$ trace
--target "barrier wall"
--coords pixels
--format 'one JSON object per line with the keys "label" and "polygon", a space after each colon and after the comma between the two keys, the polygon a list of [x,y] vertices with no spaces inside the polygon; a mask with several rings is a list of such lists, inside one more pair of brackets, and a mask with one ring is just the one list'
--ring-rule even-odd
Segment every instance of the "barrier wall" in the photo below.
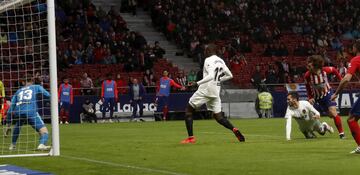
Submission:
{"label": "barrier wall", "polygon": [[[223,101],[223,110],[226,116],[229,116],[233,118],[256,118],[257,116],[254,109],[255,107],[251,101],[245,102],[234,102],[234,100],[230,102]],[[74,96],[74,103],[71,107],[70,116],[70,122],[76,123],[80,121],[79,116],[82,111],[82,104],[88,99],[95,104],[98,115],[101,115],[101,102],[98,96]],[[357,95],[360,91],[346,91],[342,94],[340,94],[337,100],[341,115],[348,115],[348,112],[351,106],[357,99]],[[169,111],[184,111],[187,105],[188,101],[192,94],[192,93],[175,93],[170,95],[169,102]],[[272,92],[272,94],[275,102],[273,108],[274,117],[283,117],[285,114],[287,106],[286,98],[287,92],[276,92]],[[124,112],[128,113],[132,111],[128,95],[122,95],[116,107],[114,115]],[[144,102],[144,111],[156,111],[156,107],[154,103],[155,98],[155,94],[146,94],[143,100]]]}

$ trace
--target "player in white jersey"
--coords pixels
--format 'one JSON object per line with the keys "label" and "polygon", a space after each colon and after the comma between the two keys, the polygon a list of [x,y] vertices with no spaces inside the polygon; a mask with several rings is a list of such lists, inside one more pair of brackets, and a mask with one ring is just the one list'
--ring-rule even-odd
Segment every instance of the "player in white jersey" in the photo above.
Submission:
{"label": "player in white jersey", "polygon": [[307,101],[299,101],[299,96],[297,92],[290,92],[287,97],[288,108],[287,109],[285,117],[286,119],[286,138],[287,140],[291,140],[291,134],[292,118],[294,118],[298,124],[299,126],[300,131],[304,134],[305,138],[309,139],[312,138],[316,138],[314,131],[318,132],[320,135],[324,135],[327,131],[331,133],[335,132],[334,131],[332,127],[325,122],[320,123],[322,122],[319,121],[320,117],[320,113]]}
{"label": "player in white jersey", "polygon": [[195,143],[195,138],[193,135],[193,114],[197,108],[201,107],[204,104],[206,104],[208,110],[212,111],[214,117],[218,123],[231,130],[232,130],[240,142],[244,142],[245,138],[238,129],[233,126],[222,114],[221,109],[221,101],[220,96],[221,82],[231,79],[233,76],[229,69],[226,65],[224,61],[216,55],[217,48],[216,45],[210,44],[205,51],[207,57],[205,60],[203,70],[203,79],[195,83],[199,86],[197,91],[193,95],[190,99],[186,111],[185,118],[185,122],[188,134],[188,138],[187,138],[180,143],[186,144],[189,143]]}

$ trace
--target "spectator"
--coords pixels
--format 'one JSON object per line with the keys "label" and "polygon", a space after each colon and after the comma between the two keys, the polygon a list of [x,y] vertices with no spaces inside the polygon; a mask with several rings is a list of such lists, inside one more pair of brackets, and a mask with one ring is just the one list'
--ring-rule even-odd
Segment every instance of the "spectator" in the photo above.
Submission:
{"label": "spectator", "polygon": [[[134,78],[131,85],[129,87],[130,105],[131,104],[133,112],[131,117],[131,121],[146,121],[142,119],[143,115],[143,98],[145,94],[145,89],[143,85],[138,83],[138,79]],[[139,105],[139,116],[137,116],[138,107]]]}
{"label": "spectator", "polygon": [[345,76],[347,72],[347,68],[345,66],[343,62],[340,62],[338,67],[337,70],[338,70],[340,75],[342,76],[340,77],[344,77]]}
{"label": "spectator", "polygon": [[111,50],[110,49],[106,49],[106,54],[104,60],[104,64],[116,64],[117,63],[116,60],[115,56],[111,54]]}
{"label": "spectator", "polygon": [[93,51],[94,53],[94,63],[99,64],[100,64],[104,63],[105,51],[101,43],[102,42],[96,42],[96,46]]}
{"label": "spectator", "polygon": [[260,70],[260,66],[258,65],[257,64],[255,72],[253,73],[251,78],[251,82],[256,89],[259,89],[260,88],[260,84],[264,83],[266,79],[262,77],[264,76],[263,75]]}
{"label": "spectator", "polygon": [[136,11],[137,5],[137,0],[128,0],[130,11],[131,11],[133,16],[136,16],[137,15]]}
{"label": "spectator", "polygon": [[294,47],[294,51],[293,55],[296,56],[307,56],[308,54],[308,50],[305,46],[304,42],[300,42],[300,44],[298,45],[296,45],[295,49]]}
{"label": "spectator", "polygon": [[288,56],[289,54],[289,52],[284,43],[281,43],[278,49],[277,50],[275,55],[278,56]]}
{"label": "spectator", "polygon": [[74,96],[80,95],[80,91],[81,85],[77,78],[75,76],[72,80],[72,83],[71,83],[74,90],[73,91]]}
{"label": "spectator", "polygon": [[338,37],[336,37],[332,39],[330,43],[330,44],[332,48],[332,49],[337,51],[341,50],[341,49],[343,46],[341,42]]}
{"label": "spectator", "polygon": [[153,49],[153,53],[154,53],[156,58],[163,58],[163,55],[166,53],[164,49],[160,47],[160,43],[157,41],[155,41],[155,45]]}
{"label": "spectator", "polygon": [[[188,82],[188,86],[191,87],[192,87],[194,83],[195,83],[197,78],[196,79],[196,74],[194,70],[191,70],[188,74],[187,78]],[[194,89],[190,88],[192,89],[190,90],[196,90]]]}
{"label": "spectator", "polygon": [[176,79],[177,83],[184,87],[186,87],[188,83],[187,78],[184,73],[185,72],[181,71],[178,73],[178,77]]}
{"label": "spectator", "polygon": [[97,122],[97,117],[95,113],[95,110],[93,102],[92,104],[89,99],[86,99],[85,103],[82,106],[83,112],[79,115],[81,115],[81,120],[82,118],[81,122],[84,121],[88,121],[86,122],[92,123],[93,120],[96,124]]}
{"label": "spectator", "polygon": [[82,95],[92,95],[93,93],[93,92],[92,88],[94,87],[92,79],[90,77],[89,78],[87,73],[86,73],[84,73],[82,79],[80,80],[80,84]]}

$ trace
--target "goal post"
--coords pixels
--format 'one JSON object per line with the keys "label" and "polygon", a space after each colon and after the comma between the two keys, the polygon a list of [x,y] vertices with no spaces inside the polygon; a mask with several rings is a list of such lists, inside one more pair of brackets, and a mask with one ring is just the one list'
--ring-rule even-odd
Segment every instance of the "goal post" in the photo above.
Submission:
{"label": "goal post", "polygon": [[[0,79],[3,83],[6,91],[6,100],[9,107],[11,99],[18,89],[24,85],[24,81],[30,78],[34,79],[35,84],[40,84],[51,94],[50,99],[43,96],[37,98],[38,109],[37,109],[49,132],[49,139],[46,144],[52,147],[49,151],[39,151],[38,146],[41,137],[38,133],[32,126],[38,126],[31,123],[30,117],[27,118],[16,116],[14,121],[22,121],[15,124],[21,125],[18,134],[14,134],[16,129],[14,123],[4,122],[6,114],[1,118],[0,143],[0,157],[18,157],[41,156],[60,156],[60,150],[58,114],[57,75],[56,41],[55,20],[55,4],[54,0],[0,0]],[[13,143],[13,135],[17,135],[16,148],[10,149],[9,145]],[[10,127],[12,132],[6,132]]]}

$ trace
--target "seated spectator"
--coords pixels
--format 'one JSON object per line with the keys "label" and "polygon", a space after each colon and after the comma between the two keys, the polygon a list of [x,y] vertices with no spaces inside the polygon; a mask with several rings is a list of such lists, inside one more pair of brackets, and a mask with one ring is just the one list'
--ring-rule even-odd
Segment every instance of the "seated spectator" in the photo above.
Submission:
{"label": "seated spectator", "polygon": [[240,71],[243,67],[243,66],[247,64],[245,57],[239,53],[237,53],[230,61],[230,67],[231,71],[235,73],[239,73]]}
{"label": "seated spectator", "polygon": [[325,48],[329,46],[328,42],[327,41],[327,37],[325,35],[321,35],[317,40],[317,45],[321,47],[325,47]]}
{"label": "seated spectator", "polygon": [[178,73],[177,79],[176,77],[176,82],[181,85],[181,86],[186,87],[188,83],[187,78],[184,73],[185,72],[181,71]]}
{"label": "seated spectator", "polygon": [[93,103],[91,103],[89,99],[86,99],[85,103],[82,106],[82,110],[83,110],[81,114],[80,113],[81,122],[85,121],[91,123],[94,121],[94,123],[97,123],[97,117],[95,113],[95,107]]}
{"label": "seated spectator", "polygon": [[289,52],[287,48],[284,43],[282,43],[278,46],[280,47],[276,50],[275,56],[288,56],[289,54]]}
{"label": "seated spectator", "polygon": [[340,62],[338,68],[337,66],[337,70],[338,70],[340,75],[342,76],[340,77],[344,77],[345,76],[347,72],[347,68],[345,66],[343,62]]}
{"label": "seated spectator", "polygon": [[82,79],[80,81],[80,85],[82,89],[81,88],[82,95],[93,95],[93,92],[92,88],[94,87],[92,79],[90,77],[89,78],[87,73],[84,73]]}
{"label": "seated spectator", "polygon": [[304,42],[300,42],[300,44],[295,46],[293,55],[296,56],[307,56],[308,54],[308,50],[305,46]]}
{"label": "seated spectator", "polygon": [[265,47],[265,52],[264,50],[263,56],[269,57],[274,56],[276,51],[274,50],[273,45],[274,44],[267,44]]}
{"label": "seated spectator", "polygon": [[94,63],[96,64],[100,64],[104,63],[105,51],[101,43],[102,42],[96,42],[96,46],[93,51],[94,55]]}
{"label": "seated spectator", "polygon": [[251,82],[256,89],[259,89],[260,88],[260,84],[264,83],[266,79],[264,77],[260,69],[260,66],[258,65],[257,64],[255,72],[253,73],[251,78]]}
{"label": "seated spectator", "polygon": [[80,95],[80,91],[81,85],[77,78],[75,76],[72,80],[71,84],[72,84],[74,96],[76,96]]}
{"label": "seated spectator", "polygon": [[188,86],[190,87],[190,90],[195,90],[195,88],[191,88],[196,81],[196,72],[193,70],[191,70],[188,74],[187,78],[188,82]]}
{"label": "seated spectator", "polygon": [[160,47],[160,43],[157,41],[155,41],[155,44],[153,49],[153,53],[154,53],[156,58],[163,58],[163,55],[166,53],[164,49]]}
{"label": "seated spectator", "polygon": [[111,54],[111,50],[110,49],[106,49],[105,57],[104,60],[104,64],[115,64],[117,63],[116,60],[115,56]]}
{"label": "seated spectator", "polygon": [[341,47],[339,51],[338,51],[336,56],[336,60],[339,64],[341,62],[345,63],[343,62],[347,62],[349,61],[349,57],[350,57],[352,56],[347,53],[349,52],[346,52],[344,47]]}
{"label": "seated spectator", "polygon": [[252,49],[249,41],[245,41],[241,46],[241,51],[244,53],[251,53],[252,51]]}
{"label": "seated spectator", "polygon": [[330,43],[331,47],[332,47],[332,49],[337,51],[341,49],[343,46],[341,42],[338,37],[336,37],[332,39]]}

